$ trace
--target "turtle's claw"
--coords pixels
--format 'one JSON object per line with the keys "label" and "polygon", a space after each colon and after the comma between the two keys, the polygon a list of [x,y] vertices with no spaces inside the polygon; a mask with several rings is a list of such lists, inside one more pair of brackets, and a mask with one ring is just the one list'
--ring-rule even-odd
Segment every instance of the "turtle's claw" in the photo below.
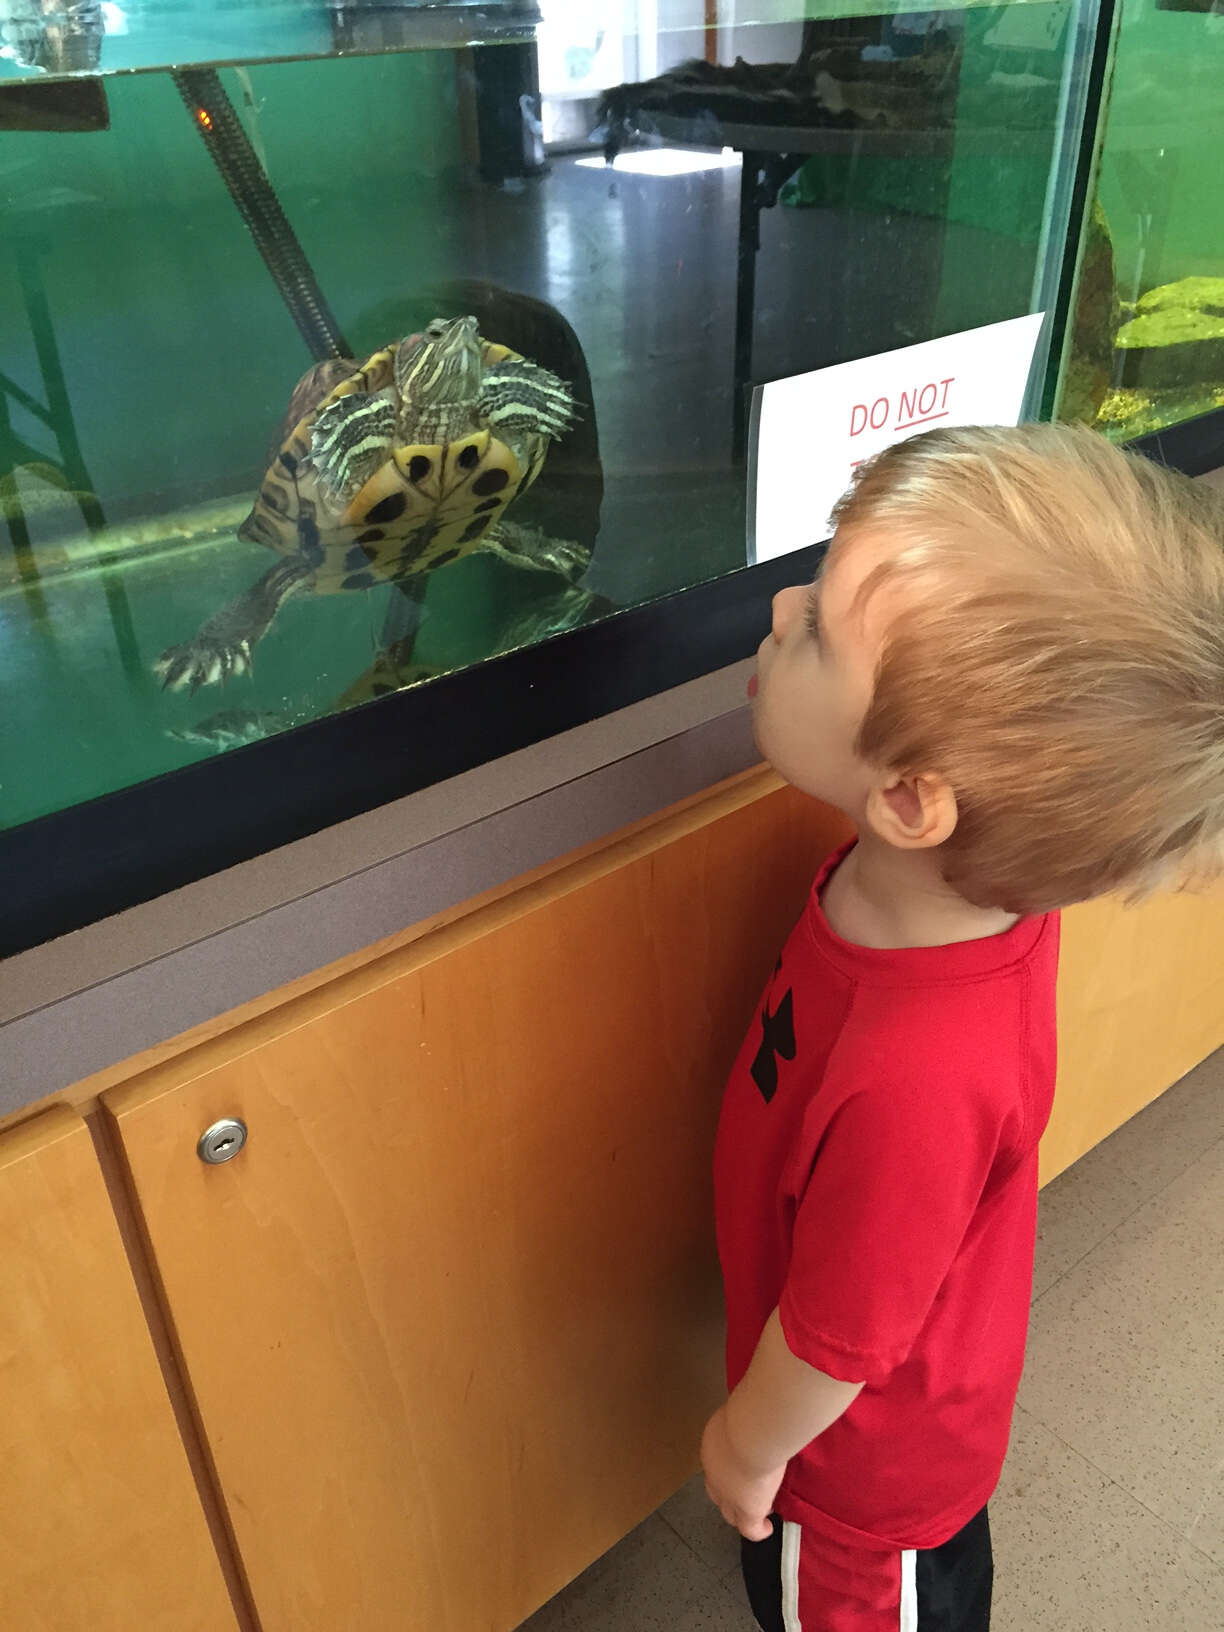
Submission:
{"label": "turtle's claw", "polygon": [[224,685],[232,675],[251,675],[253,667],[250,641],[243,640],[232,644],[199,634],[193,640],[167,648],[156,661],[154,668],[164,689],[179,690],[187,687],[191,696],[204,685],[220,683]]}

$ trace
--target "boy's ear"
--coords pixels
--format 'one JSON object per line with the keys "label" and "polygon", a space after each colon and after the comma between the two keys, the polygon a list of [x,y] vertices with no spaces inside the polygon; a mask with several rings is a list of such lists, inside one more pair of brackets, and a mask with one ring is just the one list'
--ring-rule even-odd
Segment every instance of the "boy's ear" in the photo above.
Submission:
{"label": "boy's ear", "polygon": [[896,775],[874,786],[868,796],[866,820],[875,833],[886,842],[900,849],[932,848],[945,842],[956,828],[959,813],[955,793],[947,781],[936,773],[918,773],[904,776]]}

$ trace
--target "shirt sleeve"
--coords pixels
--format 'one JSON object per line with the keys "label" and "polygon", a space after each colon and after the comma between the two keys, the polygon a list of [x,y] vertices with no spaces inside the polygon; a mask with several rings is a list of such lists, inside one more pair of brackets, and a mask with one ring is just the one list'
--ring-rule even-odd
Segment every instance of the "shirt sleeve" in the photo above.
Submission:
{"label": "shirt sleeve", "polygon": [[991,1173],[1001,1139],[997,1115],[987,1096],[926,1083],[916,1079],[872,1084],[846,1098],[821,1134],[815,1155],[796,1192],[791,1261],[779,1305],[782,1329],[791,1352],[816,1368],[845,1382],[880,1383],[907,1358],[964,1239]]}

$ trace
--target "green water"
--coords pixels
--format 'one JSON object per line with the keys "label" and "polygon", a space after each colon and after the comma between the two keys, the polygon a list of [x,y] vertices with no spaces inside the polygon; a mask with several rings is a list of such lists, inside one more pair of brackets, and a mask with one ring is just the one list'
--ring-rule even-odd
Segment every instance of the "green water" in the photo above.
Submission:
{"label": "green water", "polygon": [[[0,680],[10,704],[0,725],[0,820],[11,824],[176,767],[212,750],[171,737],[226,707],[305,720],[325,711],[372,660],[391,589],[290,605],[257,657],[254,678],[192,697],[162,692],[151,670],[154,659],[262,573],[269,557],[227,531],[191,541],[191,510],[227,497],[236,518],[250,505],[291,384],[311,361],[167,74],[109,82],[110,131],[87,134],[0,133],[5,232],[0,275],[4,375],[40,400],[50,393],[38,345],[51,331],[88,480],[108,526],[96,540],[81,528],[81,510],[28,460],[7,500],[21,504],[32,550],[20,560],[0,547]],[[451,263],[441,203],[458,162],[455,64],[450,55],[432,54],[327,64],[328,95],[320,96],[318,64],[266,67],[260,84],[226,75],[302,245],[358,347],[370,350],[390,336],[368,333],[362,315],[394,293],[427,283]],[[9,396],[11,433],[52,465],[62,458],[63,419],[49,427]],[[472,638],[439,653],[429,621],[422,633],[422,659],[446,667],[473,659]]]}
{"label": "green water", "polygon": [[[0,825],[12,825],[171,770],[253,736],[326,714],[371,694],[368,680],[403,604],[393,588],[289,600],[254,653],[254,673],[190,694],[161,690],[155,660],[263,574],[272,557],[234,531],[258,489],[291,388],[313,361],[168,72],[107,77],[109,129],[84,132],[0,130],[0,686]],[[740,166],[704,148],[698,121],[684,150],[706,168],[647,175],[555,154],[541,173],[490,178],[481,124],[492,92],[472,52],[449,48],[337,58],[312,34],[313,61],[261,62],[273,33],[222,81],[355,357],[418,329],[473,281],[505,304],[522,295],[537,303],[549,345],[569,347],[582,416],[509,515],[516,524],[593,552],[577,585],[476,554],[431,576],[412,663],[435,674],[476,663],[516,643],[731,572],[745,561],[745,464],[734,448],[736,306],[740,252]],[[1060,247],[1048,235],[1066,141],[1059,87],[1083,81],[1067,0],[942,11],[959,78],[939,156],[913,164],[873,157],[869,136],[818,202],[763,210],[752,323],[752,381],[767,380],[1027,312]],[[761,50],[796,53],[804,4],[760,6]],[[701,28],[660,34],[657,66],[705,53]],[[920,47],[930,19],[892,7],[900,52]],[[153,34],[135,35],[121,49],[157,61]],[[222,5],[193,12],[205,33],[226,21]],[[742,50],[756,38],[747,26],[722,42]],[[317,32],[324,10],[305,6],[300,18]],[[886,17],[861,44],[878,49]]]}

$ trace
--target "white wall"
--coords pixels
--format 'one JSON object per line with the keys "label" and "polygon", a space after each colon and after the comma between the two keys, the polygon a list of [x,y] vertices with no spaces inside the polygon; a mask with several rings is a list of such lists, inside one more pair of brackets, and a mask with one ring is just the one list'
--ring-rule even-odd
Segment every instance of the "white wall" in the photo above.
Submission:
{"label": "white wall", "polygon": [[801,47],[803,20],[769,21],[762,20],[804,10],[797,0],[792,4],[779,4],[777,0],[719,0],[720,36],[720,62],[731,64],[739,57],[750,63],[783,63],[796,61]]}

